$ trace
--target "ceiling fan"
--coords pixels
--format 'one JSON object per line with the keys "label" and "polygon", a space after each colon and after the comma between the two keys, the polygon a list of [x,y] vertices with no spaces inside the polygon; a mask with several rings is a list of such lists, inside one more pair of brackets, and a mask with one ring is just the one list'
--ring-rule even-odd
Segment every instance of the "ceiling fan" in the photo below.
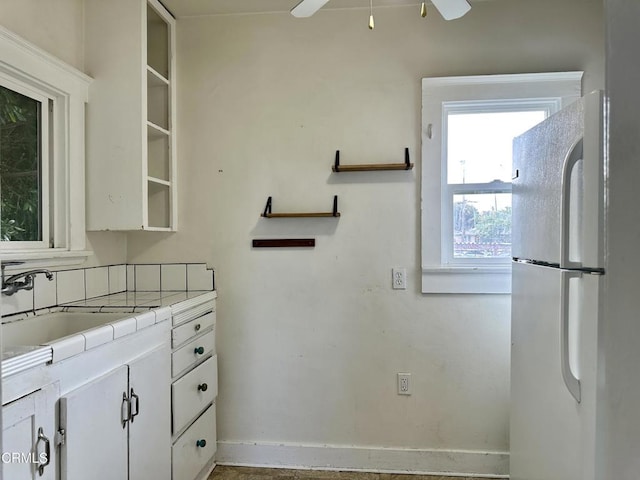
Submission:
{"label": "ceiling fan", "polygon": [[[445,20],[451,20],[459,18],[466,14],[472,8],[467,0],[430,0],[434,7],[438,10]],[[302,0],[291,10],[291,14],[296,17],[310,17],[330,0]],[[426,8],[424,0],[421,6],[421,15],[426,17]]]}

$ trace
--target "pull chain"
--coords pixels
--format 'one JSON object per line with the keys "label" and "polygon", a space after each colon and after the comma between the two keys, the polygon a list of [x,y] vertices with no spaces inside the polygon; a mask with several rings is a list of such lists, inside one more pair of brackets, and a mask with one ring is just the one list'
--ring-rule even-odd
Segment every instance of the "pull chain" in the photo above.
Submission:
{"label": "pull chain", "polygon": [[422,18],[426,17],[427,15],[427,10],[425,1],[422,1],[421,5],[421,9],[420,14]]}
{"label": "pull chain", "polygon": [[370,30],[373,30],[375,26],[373,14],[373,0],[370,0],[370,11],[369,22],[368,26]]}

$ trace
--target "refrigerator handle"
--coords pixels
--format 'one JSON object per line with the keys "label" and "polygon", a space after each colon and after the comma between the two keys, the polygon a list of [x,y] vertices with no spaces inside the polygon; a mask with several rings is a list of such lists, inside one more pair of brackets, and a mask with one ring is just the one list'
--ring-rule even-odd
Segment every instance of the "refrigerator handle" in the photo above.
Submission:
{"label": "refrigerator handle", "polygon": [[581,262],[572,262],[569,257],[570,238],[570,211],[571,189],[571,174],[574,167],[583,155],[583,138],[579,138],[571,147],[564,160],[562,172],[560,218],[561,227],[560,242],[560,268],[582,268]]}
{"label": "refrigerator handle", "polygon": [[583,272],[577,271],[565,271],[561,271],[561,308],[560,312],[561,316],[560,320],[561,364],[562,377],[568,390],[579,404],[581,401],[581,387],[579,379],[573,373],[571,369],[570,362],[569,327],[569,316],[570,278],[580,278]]}

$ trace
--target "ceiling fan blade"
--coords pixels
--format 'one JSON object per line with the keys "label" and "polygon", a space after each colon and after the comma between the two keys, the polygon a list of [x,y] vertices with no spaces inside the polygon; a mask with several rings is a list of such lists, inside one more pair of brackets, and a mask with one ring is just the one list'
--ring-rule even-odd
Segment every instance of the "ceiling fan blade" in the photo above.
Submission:
{"label": "ceiling fan blade", "polygon": [[440,13],[445,20],[451,20],[459,18],[466,14],[471,8],[471,7],[467,0],[431,0],[432,3]]}
{"label": "ceiling fan blade", "polygon": [[289,12],[294,16],[300,18],[305,17],[309,17],[312,15],[330,0],[302,0]]}

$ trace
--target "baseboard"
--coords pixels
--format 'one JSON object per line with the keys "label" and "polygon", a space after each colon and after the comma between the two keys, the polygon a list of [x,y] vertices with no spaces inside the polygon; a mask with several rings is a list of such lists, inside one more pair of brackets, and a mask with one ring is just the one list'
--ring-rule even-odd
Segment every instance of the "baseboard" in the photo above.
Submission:
{"label": "baseboard", "polygon": [[427,475],[464,476],[491,478],[508,478],[509,466],[509,452],[494,452],[447,450],[428,450],[316,445],[282,444],[278,443],[247,443],[218,441],[216,463],[220,465],[250,466],[281,468],[357,471],[392,473],[411,473]]}

